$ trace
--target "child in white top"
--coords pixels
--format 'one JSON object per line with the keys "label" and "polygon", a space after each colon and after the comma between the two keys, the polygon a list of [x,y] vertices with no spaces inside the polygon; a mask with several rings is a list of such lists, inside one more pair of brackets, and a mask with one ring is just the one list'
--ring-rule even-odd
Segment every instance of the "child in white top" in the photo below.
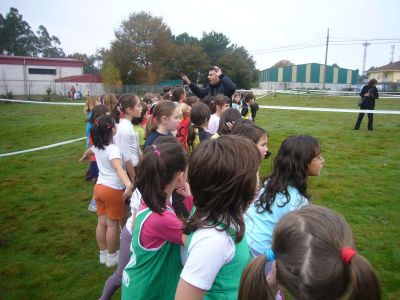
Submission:
{"label": "child in white top", "polygon": [[134,182],[136,176],[134,167],[138,165],[140,156],[141,154],[139,137],[138,133],[133,129],[132,120],[135,117],[140,117],[142,111],[142,107],[140,103],[140,100],[136,94],[130,93],[121,96],[115,109],[119,110],[122,115],[119,121],[117,132],[114,138],[114,142],[120,148],[122,155],[122,162],[132,182]]}
{"label": "child in white top", "polygon": [[226,96],[222,94],[218,94],[215,98],[211,103],[210,105],[210,109],[212,114],[210,119],[208,125],[207,131],[212,134],[214,134],[217,132],[219,125],[220,118],[224,111],[228,109],[230,106],[230,99]]}
{"label": "child in white top", "polygon": [[96,119],[91,129],[91,135],[93,146],[87,150],[81,159],[81,161],[85,160],[91,154],[95,154],[99,170],[99,174],[97,182],[94,189],[94,196],[96,201],[98,220],[96,231],[96,238],[100,252],[100,263],[104,263],[109,267],[116,265],[118,261],[117,240],[119,236],[119,221],[125,217],[124,201],[132,195],[133,186],[122,166],[121,159],[121,154],[117,145],[111,143],[116,132],[116,125],[114,120],[107,114]]}

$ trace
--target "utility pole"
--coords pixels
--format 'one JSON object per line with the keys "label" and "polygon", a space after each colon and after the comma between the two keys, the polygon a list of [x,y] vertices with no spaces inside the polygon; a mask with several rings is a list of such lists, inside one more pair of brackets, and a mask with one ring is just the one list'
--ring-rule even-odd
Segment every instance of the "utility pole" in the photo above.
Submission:
{"label": "utility pole", "polygon": [[326,77],[327,61],[328,50],[329,40],[329,29],[328,27],[327,34],[326,44],[325,59],[324,68],[323,81],[323,85],[322,89],[325,90]]}
{"label": "utility pole", "polygon": [[364,54],[363,59],[362,74],[364,77],[365,73],[365,67],[366,61],[367,47],[371,45],[370,44],[369,42],[365,42],[362,44],[364,47]]}
{"label": "utility pole", "polygon": [[395,45],[391,45],[391,52],[390,59],[390,63],[392,63],[394,58],[394,53]]}

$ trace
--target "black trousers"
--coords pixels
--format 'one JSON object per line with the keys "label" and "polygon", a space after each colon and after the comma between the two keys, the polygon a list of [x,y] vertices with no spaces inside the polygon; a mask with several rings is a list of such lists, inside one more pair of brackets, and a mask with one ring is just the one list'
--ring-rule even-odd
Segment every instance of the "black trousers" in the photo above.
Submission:
{"label": "black trousers", "polygon": [[[355,125],[354,129],[358,130],[360,128],[364,115],[364,113],[359,113],[357,121]],[[373,113],[368,113],[368,130],[373,130]],[[374,110],[374,107],[365,107],[361,106],[360,109],[363,110]]]}

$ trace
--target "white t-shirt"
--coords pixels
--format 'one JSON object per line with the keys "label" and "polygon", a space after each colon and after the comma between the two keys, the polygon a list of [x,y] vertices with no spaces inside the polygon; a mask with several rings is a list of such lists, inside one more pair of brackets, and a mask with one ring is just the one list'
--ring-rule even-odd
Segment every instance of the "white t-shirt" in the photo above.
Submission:
{"label": "white t-shirt", "polygon": [[139,190],[137,189],[135,189],[132,194],[130,202],[131,211],[131,215],[128,219],[126,223],[126,226],[128,231],[132,236],[132,225],[135,212],[137,212],[139,208],[141,199],[142,199],[142,196]]}
{"label": "white t-shirt", "polygon": [[206,291],[210,290],[221,268],[232,260],[235,254],[235,244],[232,238],[224,231],[219,231],[215,228],[203,228],[197,230],[193,235],[188,249],[189,255],[182,271],[181,278],[190,284],[198,288]]}
{"label": "white t-shirt", "polygon": [[111,162],[112,159],[121,159],[121,154],[118,146],[114,144],[111,144],[107,146],[106,145],[104,150],[93,146],[92,148],[91,148],[95,155],[99,171],[98,179],[97,180],[97,184],[101,184],[115,189],[119,189],[121,190],[126,188],[123,183],[118,176],[116,170],[112,167]]}
{"label": "white t-shirt", "polygon": [[207,131],[212,134],[215,134],[217,131],[219,126],[220,116],[219,118],[216,114],[212,114],[214,115],[211,115],[208,125]]}
{"label": "white t-shirt", "polygon": [[121,118],[117,128],[117,132],[114,138],[115,143],[120,149],[122,154],[122,158],[124,169],[126,161],[131,161],[133,166],[137,166],[139,162],[139,158],[141,153],[140,148],[140,144],[139,137],[138,133],[134,131],[132,123],[128,119]]}

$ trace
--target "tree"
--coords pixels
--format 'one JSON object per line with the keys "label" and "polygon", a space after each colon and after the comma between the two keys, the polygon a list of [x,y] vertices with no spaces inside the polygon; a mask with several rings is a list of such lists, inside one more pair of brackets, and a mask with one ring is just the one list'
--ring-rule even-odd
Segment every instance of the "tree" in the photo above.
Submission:
{"label": "tree", "polygon": [[206,73],[208,72],[209,64],[208,58],[205,52],[198,45],[192,44],[184,44],[180,46],[176,46],[173,52],[173,56],[168,64],[169,66],[169,72],[166,74],[171,78],[180,78],[183,73],[190,78],[193,82],[197,82],[203,79]]}
{"label": "tree", "polygon": [[118,88],[122,87],[122,82],[120,76],[119,70],[110,62],[105,62],[102,66],[101,71],[100,69],[100,74],[102,78],[102,81],[106,88],[108,90],[111,92],[115,92],[115,89]]}
{"label": "tree", "polygon": [[76,59],[84,61],[84,66],[83,68],[84,74],[96,74],[99,72],[99,68],[95,65],[98,63],[98,57],[95,55],[97,54],[88,56],[87,54],[81,53],[76,52],[67,56],[69,58]]}
{"label": "tree", "polygon": [[23,20],[23,16],[19,14],[18,9],[11,7],[10,10],[4,18],[0,13],[0,53],[4,55],[13,55],[30,56],[37,55],[38,51],[36,46],[37,38],[32,30],[30,26],[27,22]]}
{"label": "tree", "polygon": [[61,44],[59,39],[55,36],[50,36],[50,35],[47,30],[43,25],[40,25],[37,32],[37,48],[39,53],[41,53],[42,57],[50,57],[54,58],[65,57],[65,54],[63,50],[57,46]]}
{"label": "tree", "polygon": [[51,36],[44,26],[40,25],[37,31],[37,36],[32,30],[29,24],[25,21],[16,8],[11,7],[10,10],[4,18],[0,13],[0,54],[7,55],[33,56],[54,57],[65,57],[64,51],[58,46],[61,44],[59,39],[55,35]]}
{"label": "tree", "polygon": [[294,65],[291,61],[287,60],[282,60],[274,64],[271,68],[279,68],[285,66],[292,66]]}
{"label": "tree", "polygon": [[172,36],[173,41],[174,39],[175,44],[179,46],[188,44],[193,45],[197,45],[199,44],[199,40],[195,37],[190,36],[189,34],[185,32],[177,36]]}
{"label": "tree", "polygon": [[111,61],[120,71],[124,83],[154,83],[161,79],[167,72],[166,66],[171,57],[173,48],[172,37],[170,29],[163,21],[161,17],[156,17],[144,12],[130,14],[128,19],[123,21],[120,27],[115,32],[116,39],[112,42],[109,56]]}
{"label": "tree", "polygon": [[248,54],[247,50],[243,47],[238,47],[234,44],[221,58],[218,63],[218,64],[227,75],[236,83],[237,87],[242,88],[249,89],[253,85],[253,81],[256,75],[255,74],[257,71],[255,67],[255,63],[252,57]]}
{"label": "tree", "polygon": [[203,36],[201,40],[200,41],[200,45],[208,56],[210,61],[211,65],[216,65],[219,60],[225,53],[228,49],[228,45],[230,44],[230,41],[228,37],[221,33],[217,33],[213,31],[209,33],[207,33],[203,32]]}

